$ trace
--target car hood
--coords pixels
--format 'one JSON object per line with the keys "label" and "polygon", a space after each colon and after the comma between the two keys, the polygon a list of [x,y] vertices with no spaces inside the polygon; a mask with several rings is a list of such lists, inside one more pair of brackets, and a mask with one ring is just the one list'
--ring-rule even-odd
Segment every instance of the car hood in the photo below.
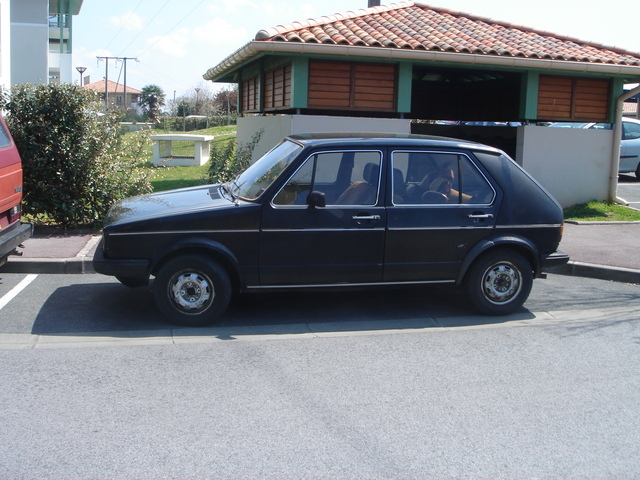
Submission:
{"label": "car hood", "polygon": [[230,200],[222,196],[220,190],[220,185],[208,185],[168,191],[145,195],[127,198],[118,202],[112,206],[105,219],[104,226],[126,223],[173,215],[200,210],[207,210],[226,207],[234,204]]}

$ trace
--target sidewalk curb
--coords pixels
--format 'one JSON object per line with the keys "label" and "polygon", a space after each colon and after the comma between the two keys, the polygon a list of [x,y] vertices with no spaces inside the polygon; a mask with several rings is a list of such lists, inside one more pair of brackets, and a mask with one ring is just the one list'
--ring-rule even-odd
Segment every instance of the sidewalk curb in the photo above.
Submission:
{"label": "sidewalk curb", "polygon": [[91,257],[57,258],[33,258],[13,257],[12,255],[7,263],[0,268],[0,273],[19,273],[42,274],[84,274],[95,273],[93,266]]}
{"label": "sidewalk curb", "polygon": [[614,281],[626,283],[631,283],[640,284],[640,270],[621,267],[606,266],[581,262],[569,261],[566,265],[549,270],[549,273],[555,273],[565,275],[591,278],[596,279]]}

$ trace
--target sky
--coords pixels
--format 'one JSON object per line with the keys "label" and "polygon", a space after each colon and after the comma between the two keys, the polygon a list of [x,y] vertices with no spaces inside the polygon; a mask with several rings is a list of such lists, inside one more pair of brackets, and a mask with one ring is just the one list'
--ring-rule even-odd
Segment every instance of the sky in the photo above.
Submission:
{"label": "sky", "polygon": [[[367,8],[368,0],[84,0],[80,13],[73,18],[73,63],[74,81],[79,81],[80,75],[74,68],[84,65],[92,83],[105,77],[106,61],[98,61],[97,57],[126,57],[127,85],[140,90],[146,85],[155,84],[162,88],[168,100],[193,93],[195,88],[207,88],[214,91],[229,85],[208,83],[201,77],[205,72],[253,39],[259,30],[293,22]],[[589,2],[582,0],[427,0],[422,3],[491,18],[495,20],[574,37],[586,41],[640,52],[640,0],[609,0],[605,2]],[[124,84],[123,71],[124,61],[109,60],[108,79]],[[382,1],[383,5],[394,3]]]}

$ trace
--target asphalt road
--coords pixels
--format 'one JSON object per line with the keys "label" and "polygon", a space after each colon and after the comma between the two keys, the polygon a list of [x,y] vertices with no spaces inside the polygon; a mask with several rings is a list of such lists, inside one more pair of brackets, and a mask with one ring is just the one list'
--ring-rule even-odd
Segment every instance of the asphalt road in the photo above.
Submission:
{"label": "asphalt road", "polygon": [[[100,335],[106,332],[148,332],[161,331],[163,335],[174,327],[166,323],[156,307],[150,289],[128,289],[111,277],[99,275],[38,275],[33,277],[17,274],[5,274],[0,285],[0,299],[20,283],[32,278],[31,282],[0,311],[0,334],[65,335]],[[224,328],[253,328],[257,331],[266,327],[286,334],[290,325],[320,325],[332,322],[357,325],[362,322],[377,322],[413,325],[426,319],[438,322],[505,322],[504,317],[480,317],[467,300],[464,290],[448,286],[429,286],[423,287],[363,290],[343,290],[339,292],[295,292],[254,294],[237,297],[218,326]],[[531,316],[533,312],[542,312],[555,310],[575,310],[640,305],[640,287],[617,283],[595,282],[584,278],[550,275],[548,280],[536,279],[530,298],[518,316]],[[608,295],[602,296],[603,285],[607,286]],[[184,331],[202,332],[201,329],[180,329]]]}
{"label": "asphalt road", "polygon": [[[99,275],[37,276],[5,275],[0,286],[0,479],[352,479],[639,478],[640,474],[640,286],[558,276],[536,282],[526,310],[504,319],[475,317],[459,293],[444,289],[261,296],[237,302],[220,328],[200,331],[172,330],[159,319],[148,293],[127,289]],[[6,295],[20,285],[25,287],[8,302]],[[40,339],[29,346],[19,343],[24,338]]]}
{"label": "asphalt road", "polygon": [[640,181],[632,174],[623,174],[619,176],[618,187],[618,191],[617,189],[618,196],[629,202],[630,206],[635,208],[640,209]]}

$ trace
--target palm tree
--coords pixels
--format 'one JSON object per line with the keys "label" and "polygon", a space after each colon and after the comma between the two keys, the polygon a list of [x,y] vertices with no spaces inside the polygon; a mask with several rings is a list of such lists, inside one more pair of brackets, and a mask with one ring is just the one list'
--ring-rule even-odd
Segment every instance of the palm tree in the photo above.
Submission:
{"label": "palm tree", "polygon": [[148,115],[150,121],[156,122],[160,112],[160,107],[165,104],[165,93],[159,86],[151,84],[143,87],[140,99],[139,104],[145,114]]}

